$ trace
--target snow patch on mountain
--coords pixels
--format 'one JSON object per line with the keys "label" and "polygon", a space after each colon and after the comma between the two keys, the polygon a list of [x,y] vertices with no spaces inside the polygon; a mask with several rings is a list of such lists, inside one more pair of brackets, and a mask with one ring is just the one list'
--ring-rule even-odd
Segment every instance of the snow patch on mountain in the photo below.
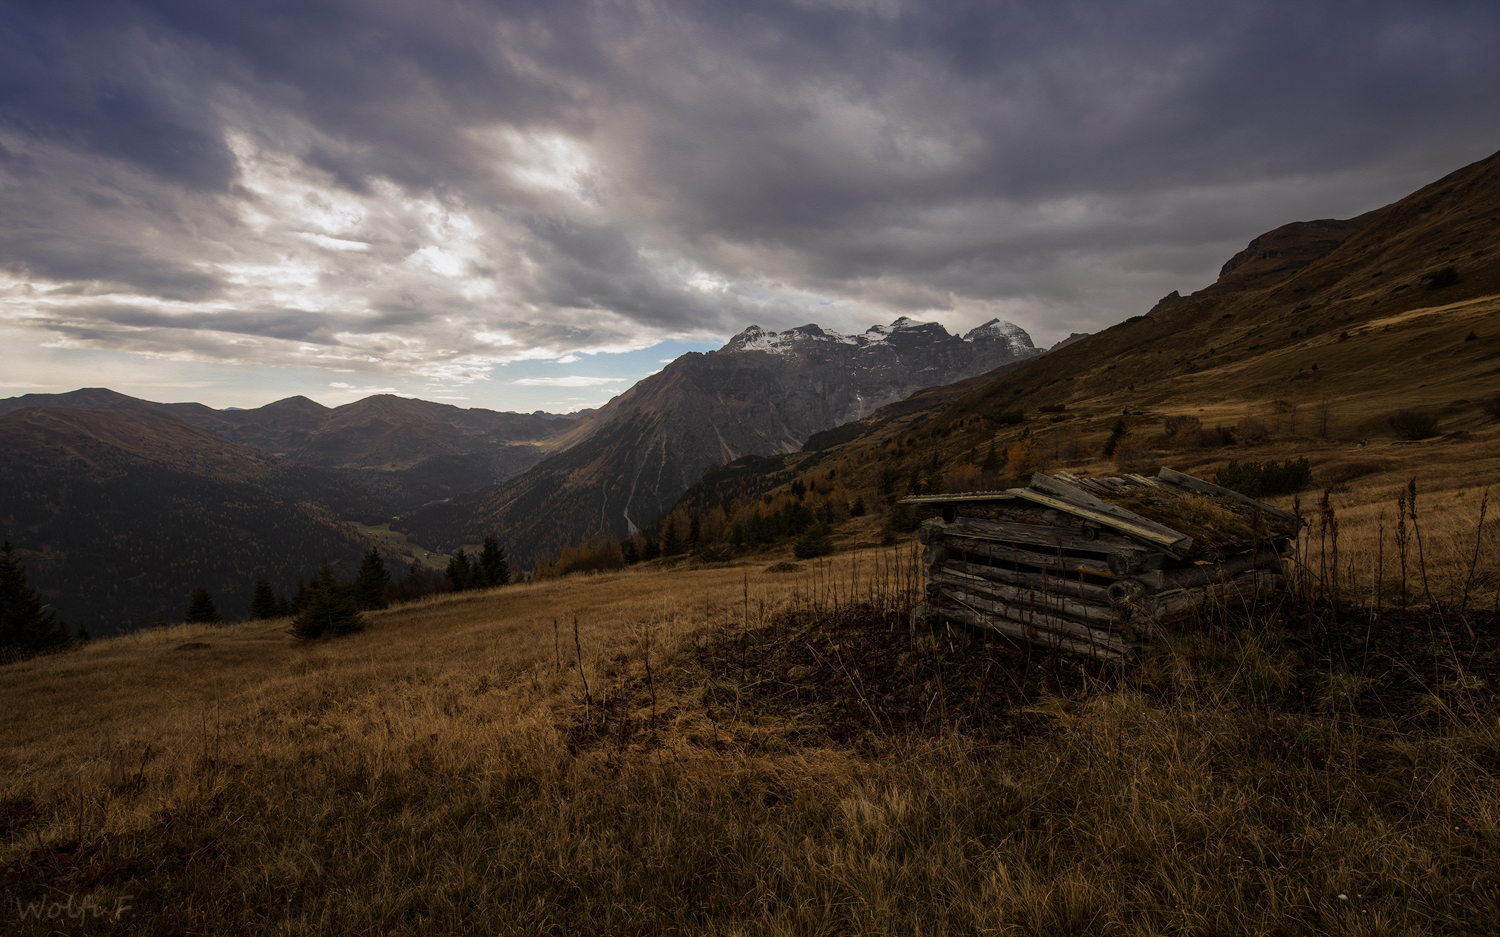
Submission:
{"label": "snow patch on mountain", "polygon": [[[940,324],[920,322],[903,315],[888,325],[875,325],[858,335],[842,334],[811,323],[779,332],[752,325],[729,340],[720,351],[727,352],[748,352],[757,351],[775,354],[787,354],[807,343],[831,343],[864,347],[886,343],[893,337],[906,333],[928,333],[937,338],[946,338],[950,334]],[[1028,333],[1014,323],[993,319],[961,336],[965,342],[997,342],[1008,348],[1012,357],[1023,357],[1039,353]]]}

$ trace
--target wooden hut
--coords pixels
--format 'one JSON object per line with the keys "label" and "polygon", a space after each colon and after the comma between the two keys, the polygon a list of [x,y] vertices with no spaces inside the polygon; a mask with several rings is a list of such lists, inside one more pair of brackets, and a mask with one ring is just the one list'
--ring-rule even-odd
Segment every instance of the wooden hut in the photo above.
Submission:
{"label": "wooden hut", "polygon": [[1101,659],[1126,659],[1152,638],[1158,625],[1212,602],[1241,601],[1281,589],[1302,521],[1297,516],[1200,479],[1164,468],[1154,478],[1138,475],[1104,478],[1036,474],[1027,487],[996,491],[908,497],[901,504],[935,509],[937,515],[921,524],[926,603],[913,611],[912,627],[948,623],[995,631],[1007,636]]}

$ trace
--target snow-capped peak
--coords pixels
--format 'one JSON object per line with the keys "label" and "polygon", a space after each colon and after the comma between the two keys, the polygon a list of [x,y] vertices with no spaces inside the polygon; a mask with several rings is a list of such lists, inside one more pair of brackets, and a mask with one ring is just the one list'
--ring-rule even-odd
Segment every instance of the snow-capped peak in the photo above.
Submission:
{"label": "snow-capped peak", "polygon": [[963,336],[964,340],[971,342],[980,341],[1002,341],[1014,351],[1019,352],[1036,349],[1032,339],[1024,329],[1012,323],[995,318],[971,330]]}

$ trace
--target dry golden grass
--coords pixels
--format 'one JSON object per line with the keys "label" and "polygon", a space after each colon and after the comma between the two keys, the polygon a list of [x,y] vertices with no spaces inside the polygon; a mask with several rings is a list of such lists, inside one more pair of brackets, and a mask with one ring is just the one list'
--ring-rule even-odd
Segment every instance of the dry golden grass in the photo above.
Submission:
{"label": "dry golden grass", "polygon": [[[1289,652],[1274,630],[1252,629],[1227,642],[1189,633],[1165,643],[1128,679],[1036,703],[1055,730],[1012,744],[984,743],[954,727],[926,736],[872,735],[854,747],[799,745],[749,702],[755,688],[709,680],[694,658],[697,634],[766,626],[782,608],[819,603],[823,613],[864,595],[892,602],[911,584],[910,552],[862,551],[772,574],[773,553],[738,567],[637,569],[440,598],[374,615],[369,632],[339,640],[299,645],[275,623],[148,632],[0,670],[3,831],[8,934],[89,929],[122,933],[1121,933],[1479,933],[1500,917],[1500,883],[1493,858],[1500,827],[1500,724],[1481,691],[1451,696],[1441,719],[1420,735],[1367,725],[1337,707],[1300,715],[1264,703],[1293,679]],[[657,726],[624,742],[576,734],[589,708],[624,699],[644,721],[654,692]],[[1360,692],[1352,676],[1329,691]]]}

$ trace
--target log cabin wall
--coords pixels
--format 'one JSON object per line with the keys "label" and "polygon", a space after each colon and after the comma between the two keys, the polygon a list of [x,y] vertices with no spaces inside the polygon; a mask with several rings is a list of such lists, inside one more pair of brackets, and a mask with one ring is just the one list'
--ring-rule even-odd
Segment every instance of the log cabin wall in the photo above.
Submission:
{"label": "log cabin wall", "polygon": [[1248,601],[1282,589],[1302,519],[1243,495],[1167,468],[1154,477],[1083,478],[1064,473],[1034,475],[1029,486],[1002,491],[910,497],[902,504],[934,508],[939,515],[923,523],[917,535],[923,546],[925,603],[913,612],[912,629],[950,623],[1103,660],[1128,660],[1151,640],[1162,623],[1185,617],[1209,603]]}

